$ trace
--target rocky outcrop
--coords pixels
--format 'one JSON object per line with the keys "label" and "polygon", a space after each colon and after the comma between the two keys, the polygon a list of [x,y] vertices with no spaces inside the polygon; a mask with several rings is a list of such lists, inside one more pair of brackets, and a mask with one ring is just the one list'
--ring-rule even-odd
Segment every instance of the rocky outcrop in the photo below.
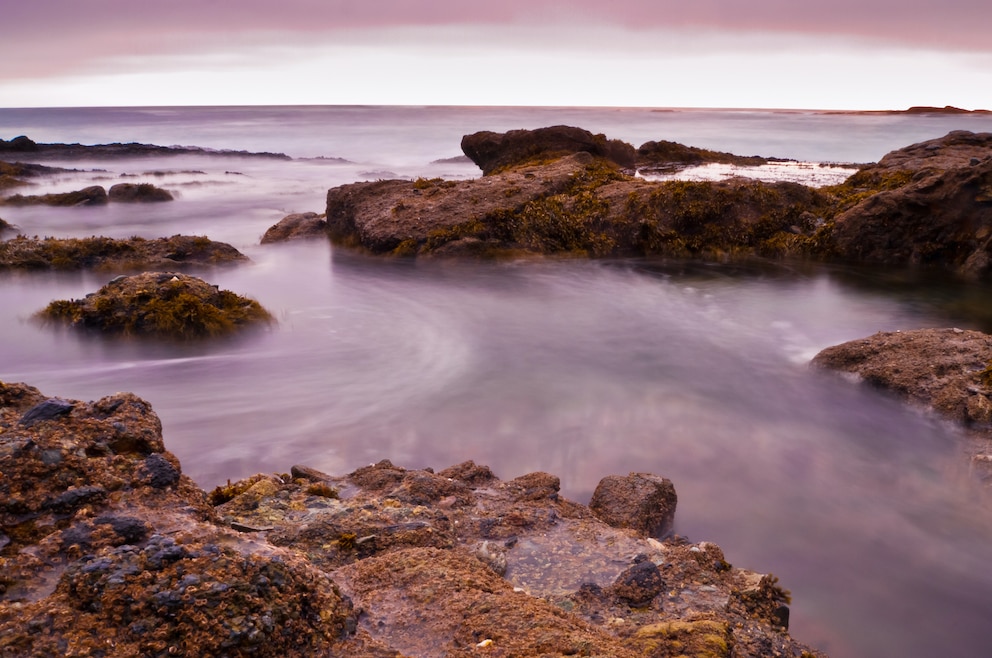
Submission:
{"label": "rocky outcrop", "polygon": [[167,238],[146,239],[136,237],[125,239],[101,237],[79,238],[29,238],[22,235],[0,242],[0,269],[50,269],[63,270],[92,269],[102,271],[130,271],[194,267],[199,268],[248,262],[247,257],[227,243],[213,241],[206,237],[177,235]]}
{"label": "rocky outcrop", "polygon": [[329,190],[327,198],[327,230],[334,243],[394,255],[468,255],[493,257],[526,254],[557,254],[590,256],[772,254],[809,249],[816,245],[817,215],[809,210],[827,205],[827,198],[813,189],[790,183],[769,183],[738,179],[718,183],[648,182],[625,174],[615,163],[582,152],[545,163],[524,165],[474,180],[448,181],[437,179],[410,181],[391,180],[351,184]]}
{"label": "rocky outcrop", "polygon": [[108,192],[108,200],[114,202],[164,202],[173,200],[173,195],[168,191],[147,183],[138,184],[128,183],[121,183],[111,186]]}
{"label": "rocky outcrop", "polygon": [[869,337],[826,348],[813,359],[813,366],[856,374],[867,383],[892,392],[914,403],[930,408],[955,421],[988,428],[992,423],[992,337],[982,332],[957,329],[922,329],[910,331],[881,332]]}
{"label": "rocky outcrop", "polygon": [[664,538],[672,531],[677,501],[676,493],[672,482],[666,478],[644,473],[632,473],[627,476],[608,476],[602,479],[595,490],[589,505],[592,512],[601,520],[615,527],[634,529],[649,537]]}
{"label": "rocky outcrop", "polygon": [[461,142],[462,151],[488,176],[505,169],[535,162],[549,161],[577,153],[586,153],[611,162],[623,169],[633,171],[636,161],[636,155],[632,146],[619,140],[610,140],[601,134],[595,135],[583,129],[569,126],[558,125],[534,130],[513,130],[503,133],[483,131],[464,136]]}
{"label": "rocky outcrop", "polygon": [[328,227],[324,216],[309,212],[288,215],[267,230],[260,240],[261,244],[267,244],[292,240],[318,238],[326,238]]}
{"label": "rocky outcrop", "polygon": [[[163,447],[160,421],[146,402],[125,392],[88,403],[48,398],[30,386],[0,382],[0,573],[0,654],[7,656],[103,655],[124,656],[206,655],[310,656],[325,653],[333,645],[348,655],[347,642],[342,640],[354,610],[327,578],[297,554],[270,546],[263,551],[218,522],[204,492],[183,474],[178,460]],[[45,406],[58,412],[36,413]]]}
{"label": "rocky outcrop", "polygon": [[69,171],[65,169],[56,167],[50,167],[42,165],[17,162],[12,163],[0,161],[0,190],[30,184],[30,179],[40,176]]}
{"label": "rocky outcrop", "polygon": [[195,277],[169,272],[147,272],[138,275],[117,277],[97,291],[82,299],[53,301],[37,315],[43,322],[62,324],[75,328],[114,335],[154,337],[159,339],[189,340],[228,335],[253,326],[271,323],[274,318],[255,301],[217,287]]}
{"label": "rocky outcrop", "polygon": [[238,655],[281,656],[344,655],[367,658],[401,655],[608,655],[622,657],[653,655],[715,656],[822,655],[796,642],[786,633],[788,593],[771,577],[730,566],[717,546],[671,537],[664,542],[602,523],[585,507],[560,497],[556,476],[537,472],[503,482],[484,466],[468,462],[440,471],[403,469],[386,461],[335,477],[301,465],[287,473],[256,476],[217,488],[208,496],[183,475],[177,458],[165,451],[159,421],[147,403],[127,393],[88,403],[47,397],[28,385],[0,384],[0,604],[0,653],[7,655]]}
{"label": "rocky outcrop", "polygon": [[972,276],[985,276],[992,270],[992,143],[992,134],[955,131],[942,138],[909,146],[886,155],[878,164],[863,169],[849,181],[849,187],[863,184],[884,187],[837,216],[833,230],[833,243],[837,256],[852,261],[901,265],[942,266]]}
{"label": "rocky outcrop", "polygon": [[639,173],[669,173],[689,167],[712,163],[730,164],[740,166],[754,166],[767,164],[771,159],[760,156],[741,156],[730,153],[713,151],[684,145],[676,142],[662,140],[645,142],[637,150],[636,166]]}

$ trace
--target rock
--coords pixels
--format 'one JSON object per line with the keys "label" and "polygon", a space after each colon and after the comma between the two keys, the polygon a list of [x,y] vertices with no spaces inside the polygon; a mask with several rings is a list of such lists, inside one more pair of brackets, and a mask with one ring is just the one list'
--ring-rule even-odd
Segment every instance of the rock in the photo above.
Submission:
{"label": "rock", "polygon": [[[88,403],[66,400],[73,410],[52,422],[18,423],[30,409],[50,399],[32,386],[0,383],[0,655],[104,655],[165,655],[346,656],[377,658],[399,655],[583,655],[730,655],[753,658],[770,655],[823,656],[783,632],[782,609],[789,595],[770,577],[730,567],[714,544],[648,539],[605,525],[583,506],[560,497],[558,477],[539,471],[502,482],[487,467],[467,462],[439,471],[405,469],[385,460],[342,477],[294,466],[293,476],[259,474],[218,489],[210,498],[182,473],[177,458],[165,451],[159,420],[147,403],[126,392]],[[315,487],[334,488],[338,498],[315,492]]]}
{"label": "rock", "polygon": [[955,329],[923,329],[910,331],[884,332],[824,349],[811,362],[814,367],[857,374],[866,383],[892,392],[912,402],[932,409],[953,420],[966,424],[987,423],[992,389],[992,336],[980,332]]}
{"label": "rock", "polygon": [[648,604],[660,593],[664,590],[665,584],[657,565],[650,560],[644,559],[622,572],[613,584],[611,590],[614,595],[632,607],[640,607]]}
{"label": "rock", "polygon": [[300,239],[327,238],[327,223],[323,216],[311,212],[288,215],[267,230],[261,239],[261,244],[265,244]]}
{"label": "rock", "polygon": [[[853,261],[902,265],[947,267],[972,276],[980,276],[989,274],[992,251],[992,157],[972,166],[967,160],[951,169],[938,169],[936,163],[954,161],[959,155],[951,148],[936,151],[930,164],[926,158],[904,160],[896,157],[889,166],[920,166],[906,184],[874,194],[837,217],[832,232],[835,250],[840,257]],[[992,155],[992,135],[990,133],[987,153]],[[963,157],[970,157],[971,150],[966,150]]]}
{"label": "rock", "polygon": [[162,339],[189,340],[227,335],[253,326],[270,324],[273,320],[270,314],[255,301],[216,287],[196,277],[169,272],[148,272],[137,275],[117,277],[96,292],[78,300],[59,300],[51,303],[37,315],[42,321],[63,324],[77,329],[94,330],[111,335],[146,336]]}
{"label": "rock", "polygon": [[15,195],[0,200],[0,204],[19,206],[39,205],[62,206],[80,206],[103,205],[108,202],[107,191],[101,186],[90,186],[78,191],[31,196]]}
{"label": "rock", "polygon": [[114,202],[164,202],[173,200],[173,195],[168,191],[150,184],[119,183],[112,186],[108,192],[108,200]]}
{"label": "rock", "polygon": [[72,403],[56,398],[51,398],[40,403],[29,409],[19,421],[19,425],[29,427],[39,422],[55,419],[70,413],[74,406]]}
{"label": "rock", "polygon": [[768,163],[770,159],[759,156],[742,156],[693,147],[670,141],[647,141],[636,150],[638,172],[649,173],[677,171],[689,166],[695,166],[711,163],[719,163],[743,166],[755,166]]}
{"label": "rock", "polygon": [[34,152],[38,150],[38,144],[26,136],[18,136],[9,141],[0,139],[0,152]]}
{"label": "rock", "polygon": [[677,502],[677,496],[672,482],[666,478],[644,473],[631,473],[627,476],[608,476],[603,478],[596,487],[589,505],[590,509],[596,517],[614,527],[634,529],[645,536],[663,538],[672,531]]}
{"label": "rock", "polygon": [[0,242],[0,269],[53,269],[60,270],[93,269],[105,271],[123,271],[168,269],[185,266],[206,267],[248,262],[247,258],[231,245],[200,236],[177,235],[167,238],[146,239],[137,237],[118,239],[102,237],[78,238],[30,238],[20,236]]}
{"label": "rock", "polygon": [[633,170],[636,158],[634,147],[619,140],[609,140],[602,134],[595,135],[580,128],[559,125],[535,130],[514,130],[504,133],[483,131],[464,136],[461,142],[463,153],[482,169],[485,177],[501,170],[535,161],[557,159],[563,156],[584,152],[608,160],[625,169]]}

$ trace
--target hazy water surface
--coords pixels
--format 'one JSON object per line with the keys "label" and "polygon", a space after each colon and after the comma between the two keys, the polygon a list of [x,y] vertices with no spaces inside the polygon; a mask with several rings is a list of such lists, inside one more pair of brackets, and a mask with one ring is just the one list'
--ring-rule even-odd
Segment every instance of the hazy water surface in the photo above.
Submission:
{"label": "hazy water surface", "polygon": [[[992,640],[992,529],[986,496],[969,472],[958,430],[888,398],[808,368],[808,359],[824,347],[879,331],[948,325],[992,329],[987,286],[936,281],[895,272],[776,264],[724,266],[666,261],[530,261],[499,264],[401,261],[357,256],[317,243],[259,246],[260,233],[288,212],[321,211],[328,186],[389,176],[476,176],[471,164],[431,162],[455,154],[462,131],[571,123],[635,142],[667,138],[730,151],[838,161],[877,159],[888,149],[969,125],[891,117],[576,110],[380,108],[209,108],[178,110],[0,111],[0,138],[26,133],[39,141],[131,141],[287,152],[296,157],[344,157],[350,161],[188,157],[62,163],[80,169],[37,188],[64,191],[133,174],[179,193],[173,204],[64,209],[4,207],[0,215],[30,235],[206,235],[232,243],[253,259],[249,266],[198,273],[222,287],[255,297],[278,317],[278,327],[229,341],[181,348],[86,337],[36,326],[28,318],[53,298],[81,297],[107,281],[102,273],[0,273],[0,380],[27,382],[52,395],[92,400],[125,389],[148,399],[163,420],[166,443],[203,487],[261,471],[284,471],[297,462],[337,474],[386,457],[401,466],[442,468],[466,459],[488,464],[504,479],[542,469],[561,476],[564,495],[585,502],[601,476],[638,470],[671,477],[680,495],[676,532],[720,544],[734,564],[777,574],[794,595],[792,633],[838,657],[983,655]],[[691,132],[693,139],[658,132],[665,126]]]}

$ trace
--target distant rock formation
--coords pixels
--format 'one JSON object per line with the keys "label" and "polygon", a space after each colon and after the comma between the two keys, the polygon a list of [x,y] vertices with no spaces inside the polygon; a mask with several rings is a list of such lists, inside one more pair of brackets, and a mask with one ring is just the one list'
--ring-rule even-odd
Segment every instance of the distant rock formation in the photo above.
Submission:
{"label": "distant rock formation", "polygon": [[602,134],[595,135],[583,129],[569,126],[558,125],[534,130],[514,130],[504,133],[484,131],[464,136],[461,142],[462,150],[483,172],[486,176],[515,166],[542,161],[548,161],[581,152],[612,162],[622,169],[634,170],[636,162],[636,155],[632,146],[619,140],[609,140]]}

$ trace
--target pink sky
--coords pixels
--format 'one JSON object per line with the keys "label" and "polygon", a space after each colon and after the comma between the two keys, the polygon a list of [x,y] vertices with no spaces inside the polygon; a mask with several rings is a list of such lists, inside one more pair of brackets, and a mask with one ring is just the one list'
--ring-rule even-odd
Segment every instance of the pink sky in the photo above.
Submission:
{"label": "pink sky", "polygon": [[10,0],[1,11],[4,38],[0,42],[0,106],[92,105],[356,103],[613,105],[885,109],[921,104],[992,107],[992,3],[987,0],[651,0],[502,0],[491,2],[439,0],[170,0],[164,3],[115,0]]}

